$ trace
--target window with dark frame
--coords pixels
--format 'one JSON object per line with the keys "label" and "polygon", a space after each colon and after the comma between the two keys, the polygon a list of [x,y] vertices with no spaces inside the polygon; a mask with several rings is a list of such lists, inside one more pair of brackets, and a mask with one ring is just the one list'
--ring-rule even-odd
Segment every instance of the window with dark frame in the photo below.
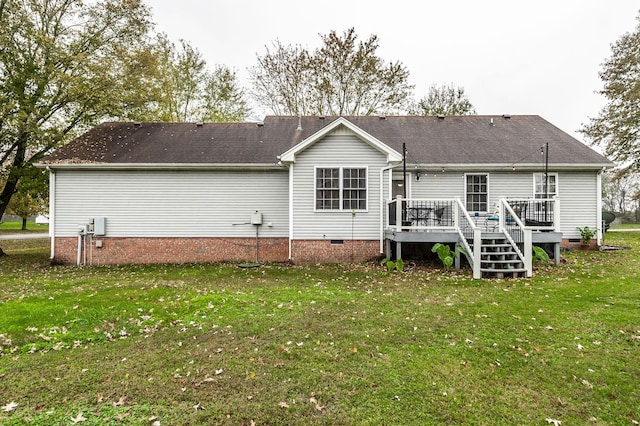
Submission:
{"label": "window with dark frame", "polygon": [[367,206],[367,168],[316,168],[316,194],[315,209],[320,210],[366,210]]}
{"label": "window with dark frame", "polygon": [[466,207],[468,211],[487,212],[488,210],[488,180],[486,174],[468,174],[466,177]]}

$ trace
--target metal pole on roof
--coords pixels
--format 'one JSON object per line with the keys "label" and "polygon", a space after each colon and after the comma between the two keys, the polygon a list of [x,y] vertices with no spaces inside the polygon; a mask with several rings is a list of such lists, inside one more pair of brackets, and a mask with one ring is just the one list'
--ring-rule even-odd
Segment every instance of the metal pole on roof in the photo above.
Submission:
{"label": "metal pole on roof", "polygon": [[[548,141],[545,145],[545,164],[544,185],[545,199],[548,199],[548,173],[549,151],[549,146]],[[545,201],[545,222],[549,221],[548,220],[548,201]]]}
{"label": "metal pole on roof", "polygon": [[545,175],[544,185],[545,199],[548,198],[548,172],[549,152],[549,147],[548,141],[545,145]]}
{"label": "metal pole on roof", "polygon": [[401,226],[405,225],[402,222],[405,222],[407,220],[406,215],[407,217],[406,208],[407,189],[406,166],[406,156],[407,152],[406,149],[406,145],[404,142],[402,146],[403,150],[403,201],[403,206],[402,210]]}
{"label": "metal pole on roof", "polygon": [[406,153],[407,153],[406,149],[406,145],[407,144],[403,143],[403,198],[407,199],[407,191],[406,170]]}

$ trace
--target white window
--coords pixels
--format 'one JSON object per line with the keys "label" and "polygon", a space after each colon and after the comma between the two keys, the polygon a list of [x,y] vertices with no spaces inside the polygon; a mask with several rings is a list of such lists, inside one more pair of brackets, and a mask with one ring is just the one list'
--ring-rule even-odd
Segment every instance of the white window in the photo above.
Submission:
{"label": "white window", "polygon": [[553,174],[549,173],[547,177],[546,184],[546,191],[545,188],[545,173],[534,173],[534,198],[538,199],[549,198],[553,198],[557,193],[557,174]]}
{"label": "white window", "polygon": [[479,212],[488,212],[488,174],[465,174],[466,184],[465,189],[466,207],[468,211]]}
{"label": "white window", "polygon": [[355,210],[362,211],[367,209],[367,168],[352,168],[342,167],[340,168],[316,168],[316,179],[315,187],[316,197],[315,206],[316,210]]}

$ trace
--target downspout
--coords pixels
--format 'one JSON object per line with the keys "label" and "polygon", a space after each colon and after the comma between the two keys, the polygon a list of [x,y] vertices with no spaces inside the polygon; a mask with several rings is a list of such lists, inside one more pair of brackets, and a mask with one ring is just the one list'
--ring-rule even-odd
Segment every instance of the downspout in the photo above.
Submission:
{"label": "downspout", "polygon": [[292,242],[294,235],[294,213],[293,198],[294,178],[293,173],[294,169],[294,165],[292,162],[289,166],[289,227],[288,256],[289,260],[292,260]]}
{"label": "downspout", "polygon": [[603,233],[602,224],[602,175],[606,168],[602,168],[597,174],[596,185],[597,183],[597,204],[596,202],[597,210],[597,242],[598,246],[602,244]]}
{"label": "downspout", "polygon": [[48,166],[46,168],[49,172],[49,182],[50,186],[49,203],[49,226],[50,248],[50,258],[52,261],[55,257],[55,204],[56,184],[56,180],[55,171]]}
{"label": "downspout", "polygon": [[[380,182],[379,184],[380,194],[381,212],[379,220],[380,224],[380,237],[379,241],[380,245],[380,253],[382,254],[384,251],[384,219],[386,215],[386,204],[384,196],[384,173],[398,167],[398,164],[393,166],[388,166],[380,169]],[[392,181],[392,177],[390,173],[388,191],[391,195]]]}

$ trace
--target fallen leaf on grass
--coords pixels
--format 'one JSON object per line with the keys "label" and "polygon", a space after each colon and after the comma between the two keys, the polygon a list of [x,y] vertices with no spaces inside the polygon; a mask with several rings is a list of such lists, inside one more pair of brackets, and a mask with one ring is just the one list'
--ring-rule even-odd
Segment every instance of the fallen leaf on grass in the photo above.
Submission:
{"label": "fallen leaf on grass", "polygon": [[12,401],[12,402],[9,403],[3,406],[2,407],[2,411],[6,412],[10,412],[14,410],[18,405],[17,403]]}
{"label": "fallen leaf on grass", "polygon": [[553,424],[555,426],[560,426],[562,422],[558,420],[549,418],[546,418],[546,420],[549,424]]}
{"label": "fallen leaf on grass", "polygon": [[122,396],[118,401],[113,403],[113,406],[116,407],[121,406],[125,403],[126,397],[127,396]]}
{"label": "fallen leaf on grass", "polygon": [[325,409],[327,407],[325,406],[320,404],[315,397],[311,397],[309,400],[311,404],[314,404],[317,411],[321,411]]}
{"label": "fallen leaf on grass", "polygon": [[282,401],[279,403],[279,407],[282,408],[289,408],[289,406],[286,402]]}
{"label": "fallen leaf on grass", "polygon": [[75,424],[79,423],[84,422],[88,419],[84,417],[82,412],[79,412],[77,416],[76,417],[71,419],[71,422]]}

